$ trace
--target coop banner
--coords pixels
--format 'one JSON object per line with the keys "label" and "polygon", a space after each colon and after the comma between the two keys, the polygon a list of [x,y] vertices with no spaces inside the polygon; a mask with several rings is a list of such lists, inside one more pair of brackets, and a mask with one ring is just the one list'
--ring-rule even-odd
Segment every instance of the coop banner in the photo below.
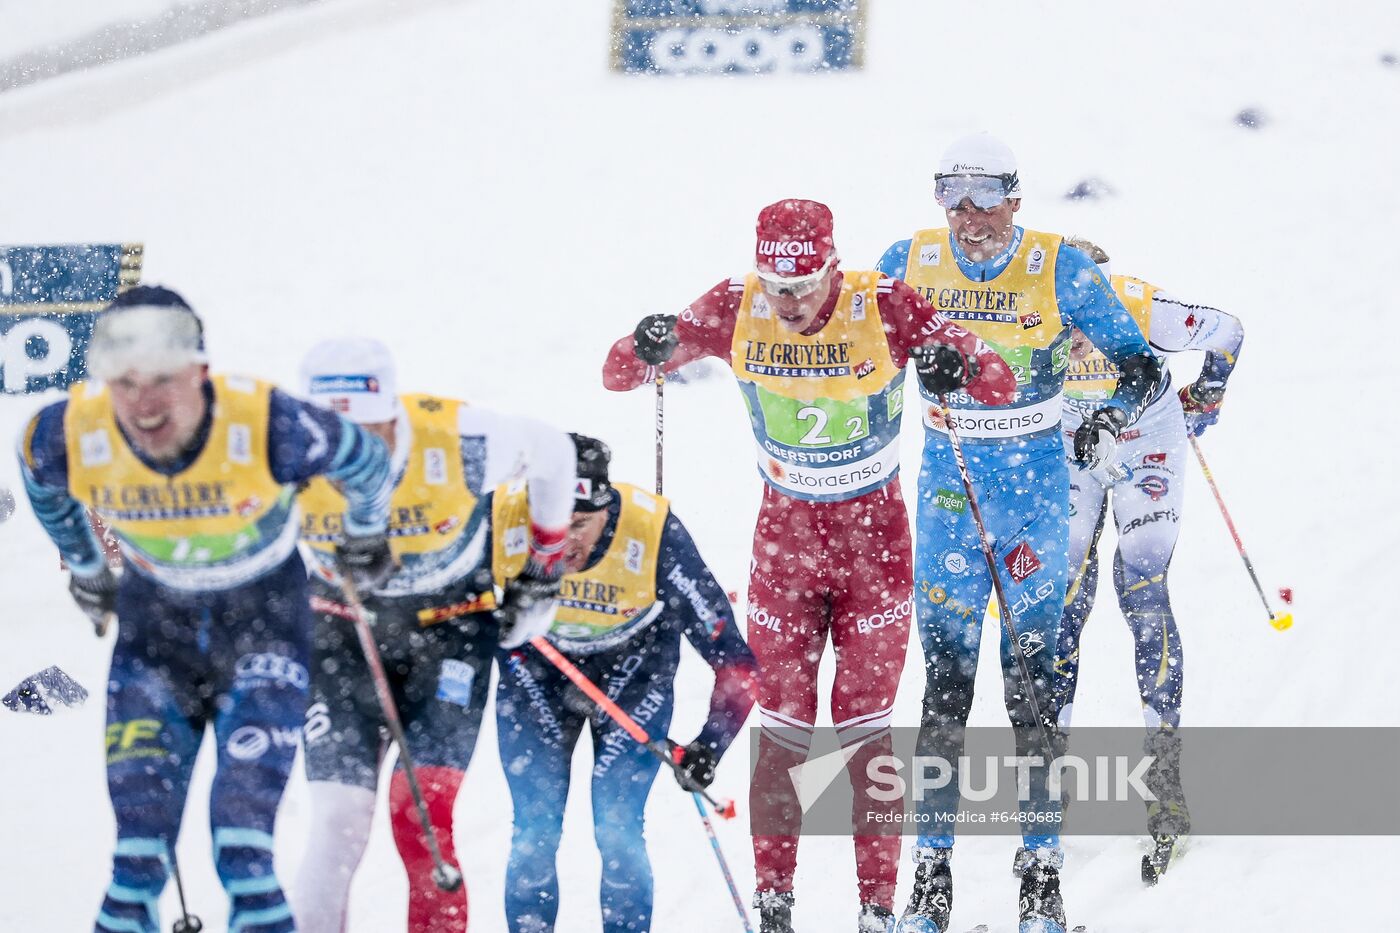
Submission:
{"label": "coop banner", "polygon": [[86,349],[97,313],[115,298],[120,290],[139,283],[143,247],[137,244],[73,244],[65,245],[0,246],[0,393],[25,394],[66,387],[85,378]]}
{"label": "coop banner", "polygon": [[728,74],[801,73],[859,68],[862,63],[865,0],[615,0],[613,67],[627,73],[677,74]]}

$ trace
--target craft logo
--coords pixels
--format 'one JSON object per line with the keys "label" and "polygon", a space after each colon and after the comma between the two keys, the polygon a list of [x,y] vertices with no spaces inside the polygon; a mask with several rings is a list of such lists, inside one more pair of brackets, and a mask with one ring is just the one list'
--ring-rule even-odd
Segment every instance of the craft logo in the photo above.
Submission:
{"label": "craft logo", "polygon": [[1155,475],[1148,475],[1134,485],[1153,501],[1158,501],[1168,493],[1169,489],[1168,481],[1163,477]]}
{"label": "craft logo", "polygon": [[1020,583],[1041,569],[1042,565],[1037,555],[1027,542],[1023,542],[1004,557],[1004,563],[1014,582]]}

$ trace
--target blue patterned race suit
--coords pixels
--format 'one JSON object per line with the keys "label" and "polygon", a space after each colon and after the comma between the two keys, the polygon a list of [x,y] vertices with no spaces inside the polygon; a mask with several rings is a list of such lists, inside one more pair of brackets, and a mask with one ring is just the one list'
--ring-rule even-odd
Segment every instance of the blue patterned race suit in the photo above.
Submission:
{"label": "blue patterned race suit", "polygon": [[[118,629],[108,682],[106,744],[108,787],[117,827],[112,877],[96,921],[97,933],[156,933],[160,928],[157,901],[167,881],[193,768],[206,728],[214,729],[217,759],[209,805],[215,866],[230,902],[228,928],[243,933],[290,933],[295,927],[274,867],[272,847],[276,812],[295,754],[306,703],[310,622],[305,569],[295,550],[278,551],[289,538],[282,523],[295,525],[291,508],[271,512],[246,561],[202,562],[198,554],[180,566],[155,563],[118,533],[126,562],[117,590]],[[227,377],[205,383],[208,412],[188,453],[172,463],[149,463],[121,437],[109,439],[104,456],[135,457],[183,496],[217,486],[223,450],[271,480],[279,504],[289,502],[297,484],[321,473],[341,483],[351,504],[348,526],[360,534],[382,533],[387,513],[389,462],[382,444],[347,421],[262,385],[262,408],[253,409],[266,424],[228,423],[233,393],[253,383]],[[74,572],[95,573],[105,558],[81,503],[70,488],[67,400],[44,408],[28,425],[20,445],[22,473],[36,514]],[[194,538],[217,493],[196,508],[161,511],[161,518]],[[265,437],[265,465],[238,440]],[[233,507],[252,511],[255,503],[247,498]]]}
{"label": "blue patterned race suit", "polygon": [[[953,780],[916,802],[923,829],[914,853],[918,861],[952,845],[959,800],[957,765],[971,704],[983,621],[993,585],[951,449],[946,418],[951,417],[963,446],[977,499],[994,545],[996,570],[1003,585],[1045,730],[1036,723],[1008,633],[1003,629],[1000,646],[1005,698],[1020,755],[1045,755],[1043,734],[1053,735],[1051,692],[1055,648],[1066,588],[1069,473],[1060,434],[1061,387],[1068,361],[1070,328],[1077,327],[1119,364],[1150,353],[1140,331],[1086,255],[1061,243],[1061,237],[1016,227],[1006,250],[984,263],[967,259],[947,229],[925,230],[888,248],[878,268],[913,285],[943,314],[985,340],[1012,365],[1019,388],[1012,404],[988,407],[959,392],[948,395],[949,413],[927,393],[922,401],[925,438],[916,515],[915,604],[926,663],[926,681],[918,753],[949,761]],[[1026,847],[1057,849],[1059,805],[1046,791],[1043,770],[1033,770],[1021,833]],[[1123,390],[1104,403],[1135,417],[1143,401],[1143,387],[1124,380]]]}

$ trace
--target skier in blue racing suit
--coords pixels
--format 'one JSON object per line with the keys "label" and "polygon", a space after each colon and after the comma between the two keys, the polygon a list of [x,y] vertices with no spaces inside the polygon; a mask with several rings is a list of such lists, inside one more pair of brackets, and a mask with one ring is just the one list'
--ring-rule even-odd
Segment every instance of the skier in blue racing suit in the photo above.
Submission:
{"label": "skier in blue racing suit", "polygon": [[[1013,225],[1021,194],[1014,155],[1006,145],[984,133],[957,140],[943,156],[935,177],[935,198],[945,210],[949,227],[923,230],[890,246],[879,263],[879,271],[913,285],[943,314],[987,342],[1009,362],[1017,377],[1018,395],[1009,405],[987,406],[961,393],[922,398],[925,443],[916,516],[915,601],[926,661],[926,684],[918,753],[948,760],[954,779],[918,802],[921,832],[914,853],[918,869],[913,895],[898,928],[902,931],[946,931],[951,903],[950,857],[959,798],[956,768],[972,698],[982,621],[993,585],[950,446],[949,420],[961,441],[988,531],[1018,644],[1003,632],[1001,651],[1006,703],[1020,754],[1052,758],[1057,746],[1051,698],[1056,643],[1066,589],[1069,473],[1060,433],[1063,382],[1069,359],[1071,329],[1079,328],[1123,373],[1115,393],[1086,418],[1074,439],[1076,462],[1091,469],[1110,456],[1117,434],[1137,417],[1159,378],[1160,368],[1141,332],[1090,259],[1057,236]],[[1033,769],[1022,824],[1023,842],[1035,865],[1021,877],[1022,930],[1060,931],[1065,922],[1057,872],[1063,861],[1058,838],[1059,802],[1049,798],[1043,769]],[[1033,683],[1023,684],[1015,649],[1024,657]]]}

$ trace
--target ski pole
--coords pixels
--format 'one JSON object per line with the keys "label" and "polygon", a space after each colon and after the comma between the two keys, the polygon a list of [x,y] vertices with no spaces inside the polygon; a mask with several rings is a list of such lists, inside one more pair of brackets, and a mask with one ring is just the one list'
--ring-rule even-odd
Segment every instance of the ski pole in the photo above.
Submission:
{"label": "ski pole", "polygon": [[364,656],[369,667],[379,703],[392,739],[398,748],[400,758],[434,865],[432,876],[434,882],[443,891],[454,891],[462,885],[463,879],[460,871],[445,861],[432,826],[428,808],[416,775],[406,736],[371,627],[370,614],[361,603],[354,582],[348,573],[343,578],[343,586],[351,618]]}
{"label": "ski pole", "polygon": [[655,388],[655,479],[656,493],[661,496],[663,485],[664,412],[664,396],[665,374],[662,366],[656,366]]}
{"label": "ski pole", "polygon": [[643,727],[624,711],[594,683],[542,636],[531,639],[530,644],[594,702],[636,741],[666,764],[690,791],[701,816],[720,868],[747,933],[752,933],[752,927],[711,823],[705,813],[701,800],[707,802],[723,819],[732,819],[738,814],[733,800],[718,801],[704,789],[696,787],[693,782],[681,769],[673,754],[670,740],[653,740]]}
{"label": "ski pole", "polygon": [[1268,614],[1271,625],[1276,629],[1282,631],[1291,627],[1293,623],[1292,613],[1276,614],[1271,607],[1255,570],[1223,500],[1221,494],[1194,435],[1187,435],[1205,477],[1256,590]]}
{"label": "ski pole", "polygon": [[167,841],[167,847],[170,857],[170,862],[182,917],[172,924],[172,933],[200,933],[203,929],[202,922],[198,916],[191,914],[188,910],[183,886],[174,844]]}
{"label": "ski pole", "polygon": [[1056,757],[1055,748],[1050,739],[1046,721],[1042,715],[1024,653],[1020,645],[1014,617],[997,569],[994,548],[984,522],[961,445],[945,395],[938,396],[960,478],[969,502],[971,514],[978,532],[981,549],[990,574],[995,594],[1001,609],[1001,621],[1010,639],[1031,712],[1036,721],[1048,762]]}
{"label": "ski pole", "polygon": [[[691,796],[719,865],[724,879],[738,911],[747,933],[752,931],[749,920],[711,821],[703,803],[704,799],[699,791],[691,790]],[[658,496],[663,494],[664,406],[663,398],[664,386],[664,370],[658,365],[656,379],[656,402],[655,423],[656,447],[655,490]],[[675,759],[676,748],[673,752],[670,764],[680,765]]]}

